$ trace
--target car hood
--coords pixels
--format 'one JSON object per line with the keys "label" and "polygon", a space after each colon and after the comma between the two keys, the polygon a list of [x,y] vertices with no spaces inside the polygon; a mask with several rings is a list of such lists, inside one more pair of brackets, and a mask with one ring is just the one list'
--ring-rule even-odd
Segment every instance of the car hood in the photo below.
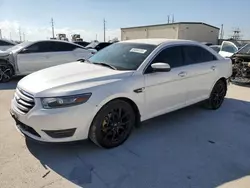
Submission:
{"label": "car hood", "polygon": [[78,94],[84,91],[88,91],[93,87],[106,84],[120,80],[132,75],[134,71],[121,71],[115,70],[105,67],[99,65],[95,65],[90,63],[74,62],[49,68],[38,71],[27,76],[20,80],[17,87],[18,87],[31,94],[35,97],[47,97],[69,95],[74,94]]}

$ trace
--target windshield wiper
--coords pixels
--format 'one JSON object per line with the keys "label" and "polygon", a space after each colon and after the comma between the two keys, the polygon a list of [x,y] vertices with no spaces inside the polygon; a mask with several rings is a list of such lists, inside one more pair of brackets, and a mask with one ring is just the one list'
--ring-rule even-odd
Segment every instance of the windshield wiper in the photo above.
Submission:
{"label": "windshield wiper", "polygon": [[104,66],[110,68],[114,70],[117,70],[117,68],[113,66],[106,63],[94,63],[92,64]]}

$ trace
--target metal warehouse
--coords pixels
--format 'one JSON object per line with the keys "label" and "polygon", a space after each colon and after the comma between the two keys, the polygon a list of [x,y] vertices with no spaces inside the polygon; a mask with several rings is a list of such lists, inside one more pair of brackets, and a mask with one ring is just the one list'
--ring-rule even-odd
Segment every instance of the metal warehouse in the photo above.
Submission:
{"label": "metal warehouse", "polygon": [[217,44],[219,35],[219,28],[205,23],[199,22],[175,22],[177,23],[162,24],[154,25],[142,26],[125,28],[121,28],[121,40],[139,39],[148,38],[161,38],[176,39],[180,39],[193,40],[201,42],[207,42],[215,44]]}

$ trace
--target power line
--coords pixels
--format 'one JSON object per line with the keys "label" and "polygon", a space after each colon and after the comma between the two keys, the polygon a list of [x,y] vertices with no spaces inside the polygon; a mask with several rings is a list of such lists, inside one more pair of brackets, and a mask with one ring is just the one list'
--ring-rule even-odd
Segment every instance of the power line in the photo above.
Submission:
{"label": "power line", "polygon": [[51,18],[51,22],[52,32],[52,38],[54,39],[55,38],[54,27],[54,22],[53,18]]}

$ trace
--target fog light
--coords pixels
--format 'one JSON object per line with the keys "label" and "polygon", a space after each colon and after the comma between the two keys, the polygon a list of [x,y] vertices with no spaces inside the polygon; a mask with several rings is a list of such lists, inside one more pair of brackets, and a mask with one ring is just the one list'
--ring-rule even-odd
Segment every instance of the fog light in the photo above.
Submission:
{"label": "fog light", "polygon": [[64,138],[73,136],[76,130],[76,128],[74,128],[72,129],[56,130],[43,130],[46,134],[53,138]]}

